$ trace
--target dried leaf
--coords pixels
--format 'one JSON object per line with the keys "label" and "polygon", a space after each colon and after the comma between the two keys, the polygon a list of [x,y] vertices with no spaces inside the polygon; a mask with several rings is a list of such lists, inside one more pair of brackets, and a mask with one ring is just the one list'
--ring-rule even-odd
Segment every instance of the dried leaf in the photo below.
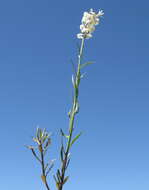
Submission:
{"label": "dried leaf", "polygon": [[41,174],[41,178],[44,184],[46,184],[46,176],[42,175]]}

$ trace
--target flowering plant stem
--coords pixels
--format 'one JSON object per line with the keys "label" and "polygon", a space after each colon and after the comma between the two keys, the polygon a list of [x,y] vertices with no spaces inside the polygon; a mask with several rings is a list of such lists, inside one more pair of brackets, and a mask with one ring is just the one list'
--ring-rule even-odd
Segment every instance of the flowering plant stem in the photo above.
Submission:
{"label": "flowering plant stem", "polygon": [[74,93],[72,107],[69,113],[69,133],[67,137],[67,141],[66,152],[64,149],[63,144],[62,147],[64,155],[64,159],[62,158],[61,157],[62,162],[61,171],[59,169],[57,173],[57,178],[61,180],[56,180],[58,190],[62,190],[65,183],[67,181],[68,177],[65,178],[66,169],[67,169],[70,160],[69,156],[69,152],[71,148],[71,147],[74,142],[80,135],[76,136],[78,137],[72,140],[72,137],[74,129],[74,123],[75,117],[79,110],[78,98],[79,92],[79,88],[80,80],[82,76],[81,75],[81,62],[83,53],[84,43],[84,39],[85,41],[84,37],[81,42],[81,46],[79,51],[78,60],[77,71],[73,80]]}
{"label": "flowering plant stem", "polygon": [[[46,129],[42,130],[39,128],[37,128],[36,136],[34,138],[33,136],[33,141],[37,144],[37,148],[33,147],[34,146],[27,146],[31,151],[34,157],[37,159],[41,166],[41,172],[42,170],[41,179],[42,181],[46,187],[47,190],[50,190],[50,188],[47,181],[47,177],[49,173],[53,167],[54,165],[53,160],[49,162],[45,163],[45,156],[48,148],[51,144],[51,140],[50,135],[44,130]],[[36,149],[36,152],[35,150]]]}
{"label": "flowering plant stem", "polygon": [[44,183],[47,189],[48,190],[50,190],[50,188],[47,182],[47,177],[45,168],[44,155],[43,150],[42,152],[43,148],[41,144],[40,146],[41,152],[40,150],[41,161],[42,173],[42,177],[41,175],[42,180]]}
{"label": "flowering plant stem", "polygon": [[[70,150],[72,146],[77,140],[80,137],[81,133],[73,137],[74,128],[74,124],[76,116],[76,115],[79,111],[79,103],[78,99],[79,95],[79,87],[81,79],[83,76],[81,72],[82,68],[83,68],[88,65],[92,62],[82,63],[82,61],[85,39],[88,39],[92,37],[92,34],[95,29],[95,26],[99,24],[100,19],[99,18],[105,13],[101,10],[97,13],[92,10],[91,8],[89,12],[84,12],[80,27],[81,33],[77,34],[77,39],[81,39],[81,43],[78,55],[78,59],[77,66],[76,65],[74,76],[72,76],[73,92],[73,97],[72,106],[68,114],[69,118],[69,121],[68,134],[65,134],[61,128],[62,141],[60,151],[61,165],[60,169],[57,170],[56,175],[54,175],[54,179],[56,183],[56,186],[58,190],[63,190],[63,187],[69,178],[69,176],[66,176],[66,171],[68,167],[70,160]],[[44,130],[37,128],[36,136],[32,138],[34,139],[33,140],[36,144],[38,148],[37,149],[32,146],[27,146],[31,151],[33,155],[38,161],[41,165],[42,173],[41,177],[42,181],[46,187],[47,190],[51,190],[47,182],[47,177],[54,165],[54,160],[50,160],[52,161],[46,163],[45,159],[46,153],[48,149],[51,144],[51,140],[50,135],[46,132],[45,128]],[[63,138],[65,138],[65,140],[66,144],[64,146],[63,142]]]}

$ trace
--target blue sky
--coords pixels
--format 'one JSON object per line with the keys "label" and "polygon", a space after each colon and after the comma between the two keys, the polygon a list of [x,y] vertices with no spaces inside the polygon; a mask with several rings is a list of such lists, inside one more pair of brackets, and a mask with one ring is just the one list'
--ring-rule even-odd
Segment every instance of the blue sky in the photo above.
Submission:
{"label": "blue sky", "polygon": [[[148,30],[147,24],[148,10],[147,11],[148,3],[144,1],[131,1],[127,0],[123,1],[118,0],[108,1],[103,0],[81,1],[77,0],[73,1],[27,0],[6,0],[0,2],[0,124],[1,136],[0,140],[1,150],[0,166],[1,170],[1,180],[0,189],[7,190],[7,189],[24,190],[38,189],[43,190],[45,189],[40,180],[40,169],[30,152],[23,146],[26,144],[32,144],[31,137],[35,132],[37,125],[53,133],[53,141],[49,156],[50,159],[57,158],[55,168],[52,172],[52,176],[59,163],[58,159],[59,155],[57,151],[60,145],[59,131],[60,127],[67,131],[68,122],[67,113],[70,107],[72,91],[71,82],[72,66],[70,62],[71,59],[76,60],[76,44],[80,41],[76,39],[76,35],[79,31],[79,26],[83,12],[91,8],[97,10],[101,8],[105,11],[105,15],[94,34],[92,39],[86,40],[85,49],[85,61],[92,61],[95,63],[89,66],[85,69],[86,74],[81,84],[80,95],[80,113],[77,118],[76,127],[76,132],[83,132],[82,136],[72,149],[72,159],[68,173],[70,180],[64,189],[69,190],[149,190],[149,151],[148,147],[149,141],[149,73],[148,54],[147,50]],[[51,188],[56,189],[53,183],[50,178]]]}

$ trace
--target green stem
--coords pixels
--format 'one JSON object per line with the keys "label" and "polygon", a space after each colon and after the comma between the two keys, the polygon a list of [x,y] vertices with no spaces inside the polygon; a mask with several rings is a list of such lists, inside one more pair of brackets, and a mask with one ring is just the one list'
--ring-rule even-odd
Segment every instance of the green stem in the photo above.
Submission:
{"label": "green stem", "polygon": [[78,62],[80,66],[81,62],[81,61],[83,54],[84,43],[85,39],[83,38],[81,42],[81,45],[79,55],[79,59]]}
{"label": "green stem", "polygon": [[68,155],[71,147],[72,135],[73,135],[74,123],[76,112],[76,108],[78,103],[79,87],[81,76],[80,67],[82,59],[83,51],[84,47],[84,43],[85,39],[83,38],[81,42],[81,45],[78,57],[78,63],[77,72],[75,77],[74,94],[73,103],[70,116],[69,123],[69,136],[66,149],[64,161],[63,160],[61,171],[61,183],[58,190],[62,190],[63,188],[64,182],[63,184],[65,177],[66,167],[68,159]]}
{"label": "green stem", "polygon": [[74,90],[74,99],[71,113],[70,117],[69,126],[69,137],[67,146],[66,153],[68,152],[69,154],[71,140],[72,138],[73,129],[74,125],[74,121],[76,113],[75,114],[75,109],[78,102],[78,94],[75,93],[77,89],[77,92],[79,90],[80,78],[81,77],[80,74],[80,66],[83,53],[84,43],[84,37],[81,42],[80,53],[79,51],[78,60],[78,65],[77,72],[75,80],[76,86],[73,88],[77,88],[75,89]]}

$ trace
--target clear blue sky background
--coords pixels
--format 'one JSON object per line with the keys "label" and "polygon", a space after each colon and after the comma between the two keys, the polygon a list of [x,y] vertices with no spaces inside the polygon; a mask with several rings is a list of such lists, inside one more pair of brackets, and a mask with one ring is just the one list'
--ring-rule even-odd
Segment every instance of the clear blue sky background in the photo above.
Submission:
{"label": "clear blue sky background", "polygon": [[[92,39],[86,41],[85,56],[85,61],[92,61],[96,64],[87,67],[85,71],[87,76],[82,80],[80,94],[80,113],[76,125],[76,132],[82,131],[83,134],[72,150],[72,160],[68,174],[70,174],[70,180],[64,189],[69,190],[149,190],[149,73],[149,67],[147,51],[148,45],[148,35],[149,29],[147,26],[149,13],[148,8],[149,4],[142,1],[116,0],[110,1],[100,0],[77,0],[73,1],[69,0],[60,1],[44,0],[2,0],[0,3],[0,146],[1,150],[0,163],[0,189],[5,190],[43,190],[45,189],[40,180],[40,169],[36,161],[32,156],[29,150],[24,147],[25,144],[32,144],[31,136],[34,134],[37,125],[53,133],[53,141],[49,157],[57,159],[52,175],[59,164],[58,157],[58,150],[60,143],[59,132],[59,128],[67,129],[68,125],[67,113],[70,107],[72,94],[71,81],[72,67],[70,63],[71,59],[76,60],[76,44],[80,41],[76,39],[76,35],[79,31],[79,26],[83,12],[91,8],[97,10],[101,8],[105,11],[105,15],[94,34]],[[53,190],[56,189],[52,181],[50,181]]]}

